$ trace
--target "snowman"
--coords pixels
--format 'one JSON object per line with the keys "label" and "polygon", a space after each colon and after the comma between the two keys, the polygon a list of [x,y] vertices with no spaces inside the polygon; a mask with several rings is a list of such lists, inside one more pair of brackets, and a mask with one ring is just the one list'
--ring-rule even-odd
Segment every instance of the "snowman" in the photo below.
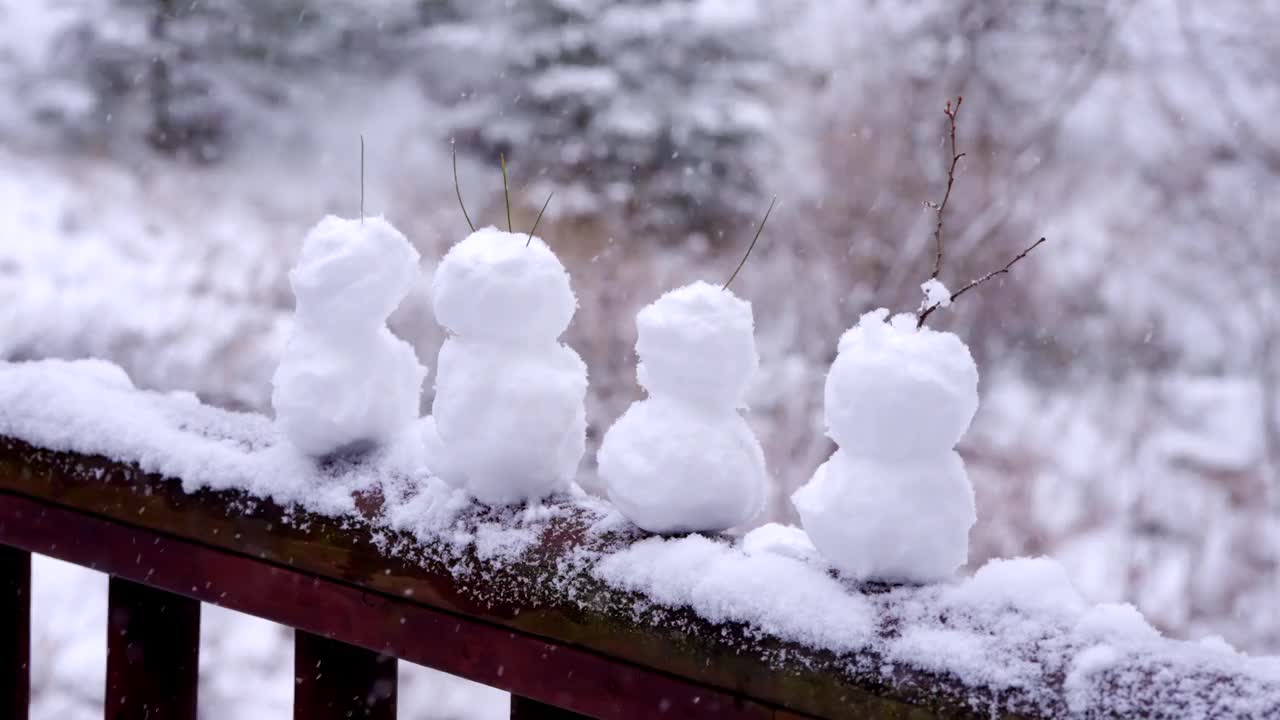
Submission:
{"label": "snowman", "polygon": [[423,423],[424,441],[434,456],[433,471],[451,484],[465,489],[484,504],[499,505],[529,501],[569,488],[585,450],[587,368],[576,353],[557,339],[569,326],[577,305],[565,268],[544,241],[535,237],[489,227],[480,229],[452,247],[437,268],[432,285],[436,320],[450,332],[439,354],[431,422]]}
{"label": "snowman", "polygon": [[760,362],[754,342],[752,305],[723,288],[700,281],[668,292],[637,314],[638,380],[649,397],[633,404],[605,435],[598,453],[599,474],[611,499],[620,512],[644,530],[657,533],[716,532],[748,522],[763,508],[768,482],[762,448],[739,411],[745,405],[744,394]]}
{"label": "snowman", "polygon": [[947,579],[967,560],[969,531],[976,519],[974,494],[962,460],[953,448],[968,427],[978,407],[978,372],[967,347],[956,335],[920,327],[916,314],[901,314],[889,320],[887,309],[867,313],[841,337],[825,386],[825,417],[829,435],[840,447],[792,497],[806,533],[821,553],[843,574],[860,581],[927,583]]}
{"label": "snowman", "polygon": [[417,276],[418,253],[400,232],[380,216],[351,220],[328,215],[305,236],[300,261],[288,275],[296,300],[295,323],[281,362],[273,377],[272,403],[280,431],[299,450],[316,457],[363,451],[387,441],[417,419],[421,389],[426,372],[411,346],[394,335],[386,325],[387,318],[406,295]]}

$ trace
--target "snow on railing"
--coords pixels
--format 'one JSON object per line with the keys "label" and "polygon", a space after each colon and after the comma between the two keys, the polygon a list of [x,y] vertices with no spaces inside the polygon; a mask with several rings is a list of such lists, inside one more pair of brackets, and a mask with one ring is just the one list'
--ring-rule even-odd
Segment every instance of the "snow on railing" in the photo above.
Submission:
{"label": "snow on railing", "polygon": [[190,395],[136,391],[121,371],[103,362],[46,362],[0,366],[0,547],[0,686],[6,718],[25,714],[28,551],[44,553],[112,574],[107,701],[123,717],[140,717],[144,705],[169,717],[194,717],[199,602],[214,603],[298,628],[296,704],[304,717],[394,717],[396,657],[512,691],[516,717],[566,717],[565,711],[606,718],[699,717],[1280,717],[1280,659],[1243,657],[1221,642],[1188,643],[1163,638],[1128,605],[1088,605],[1072,587],[1061,567],[1049,559],[995,560],[967,579],[924,586],[861,585],[842,579],[796,529],[771,524],[739,538],[722,535],[646,536],[606,503],[574,490],[506,509],[476,505],[466,493],[422,472],[422,443],[394,443],[355,459],[314,463],[283,441],[268,418],[207,408]]}

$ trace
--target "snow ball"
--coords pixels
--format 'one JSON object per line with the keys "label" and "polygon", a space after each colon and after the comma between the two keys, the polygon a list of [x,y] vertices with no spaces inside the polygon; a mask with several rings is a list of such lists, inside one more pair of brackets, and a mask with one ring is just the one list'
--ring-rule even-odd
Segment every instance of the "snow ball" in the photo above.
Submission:
{"label": "snow ball", "polygon": [[921,285],[921,289],[924,294],[924,299],[923,308],[926,309],[930,307],[936,306],[940,308],[945,308],[951,306],[951,292],[942,282],[935,278],[931,278]]}
{"label": "snow ball", "polygon": [[1057,561],[1046,557],[1024,558],[992,559],[970,578],[945,592],[944,597],[948,604],[998,612],[1009,609],[1048,616],[1071,622],[1077,621],[1087,608],[1087,603],[1071,581],[1064,567]]}
{"label": "snow ball", "polygon": [[1154,640],[1160,637],[1159,632],[1149,624],[1138,609],[1127,603],[1102,603],[1087,610],[1076,625],[1075,632],[1093,640]]}
{"label": "snow ball", "polygon": [[641,529],[658,533],[715,532],[739,525],[755,517],[763,507],[768,483],[762,448],[743,418],[731,409],[718,413],[703,412],[662,396],[635,403],[607,432],[598,453],[599,475],[616,507]]}
{"label": "snow ball", "polygon": [[295,332],[273,377],[272,405],[275,411],[277,425],[294,446],[315,457],[369,448],[387,441],[414,422],[418,415],[421,389],[426,373],[409,344],[393,335],[379,320],[379,329],[358,344],[335,344],[329,336],[310,332]]}
{"label": "snow ball", "polygon": [[522,341],[553,340],[566,330],[578,305],[566,270],[551,249],[540,239],[487,227],[474,232],[449,250],[436,269],[432,287],[435,318],[440,324],[457,335],[475,339]]}
{"label": "snow ball", "polygon": [[752,305],[719,286],[700,281],[668,292],[639,312],[636,319],[638,335],[636,349],[640,360],[637,370],[638,382],[653,396],[664,395],[711,409],[731,409],[745,406],[744,394],[760,363],[754,340]]}
{"label": "snow ball", "polygon": [[384,321],[405,297],[418,273],[419,254],[401,233],[382,217],[371,217],[360,220],[327,216],[308,232],[304,240],[300,259],[288,275],[296,300],[297,317],[301,323],[311,325],[317,330],[346,334],[353,328],[363,328],[373,321]]}
{"label": "snow ball", "polygon": [[856,456],[841,448],[815,472],[810,481],[791,496],[811,541],[838,570],[854,579],[927,584],[949,578],[967,561],[969,530],[976,521],[975,498],[961,459],[953,450],[933,456],[887,462]]}
{"label": "snow ball", "polygon": [[765,553],[771,553],[807,562],[825,564],[817,549],[803,529],[794,526],[775,523],[767,523],[745,534],[741,541],[742,550],[750,555]]}
{"label": "snow ball", "polygon": [[851,454],[882,458],[909,458],[922,452],[950,450],[967,429],[978,407],[978,372],[966,345],[955,334],[916,327],[914,322],[884,322],[888,311],[881,309],[863,315],[858,324],[843,334],[825,385],[825,415],[829,436]]}
{"label": "snow ball", "polygon": [[440,352],[432,413],[443,461],[432,467],[446,480],[469,491],[479,501],[493,505],[521,502],[567,489],[585,451],[585,397],[587,389],[586,366],[572,349],[553,341],[497,352],[487,343],[478,343],[459,336],[447,339]]}

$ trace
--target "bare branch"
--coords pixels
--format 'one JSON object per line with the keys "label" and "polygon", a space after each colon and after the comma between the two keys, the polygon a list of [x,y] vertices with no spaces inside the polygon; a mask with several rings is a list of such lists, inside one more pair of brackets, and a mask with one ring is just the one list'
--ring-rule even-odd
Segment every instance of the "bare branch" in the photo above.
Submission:
{"label": "bare branch", "polygon": [[930,278],[937,278],[941,271],[943,259],[943,239],[944,215],[955,180],[955,171],[959,161],[966,154],[957,152],[956,131],[956,118],[962,103],[963,97],[957,96],[954,105],[948,100],[943,111],[949,122],[949,135],[951,159],[947,174],[947,185],[941,202],[929,205],[936,211],[935,240],[936,251],[934,266]]}
{"label": "bare branch", "polygon": [[[1012,266],[1024,258],[1037,247],[1046,241],[1046,237],[1042,237],[1012,259],[1002,268],[998,269],[972,281],[950,295],[948,304],[954,301],[966,292],[990,280],[998,275],[1009,273]],[[918,319],[917,328],[923,327],[928,316],[942,304],[936,303],[921,311]]]}
{"label": "bare branch", "polygon": [[365,214],[365,143],[363,134],[359,134],[360,146],[360,220],[362,225],[364,224]]}
{"label": "bare branch", "polygon": [[776,194],[771,200],[770,204],[757,230],[742,259],[722,288],[726,290],[735,278],[744,265],[756,244],[773,209],[777,199]]}
{"label": "bare branch", "polygon": [[470,219],[464,204],[460,190],[457,171],[456,148],[452,148],[453,177],[455,190],[459,204],[471,232],[475,232],[475,227]]}

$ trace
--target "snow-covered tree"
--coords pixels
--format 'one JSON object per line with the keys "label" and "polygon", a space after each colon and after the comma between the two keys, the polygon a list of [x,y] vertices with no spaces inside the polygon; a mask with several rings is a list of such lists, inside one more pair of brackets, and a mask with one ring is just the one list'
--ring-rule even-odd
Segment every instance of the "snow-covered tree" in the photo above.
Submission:
{"label": "snow-covered tree", "polygon": [[762,210],[760,164],[774,118],[764,94],[778,74],[763,4],[720,0],[540,0],[516,3],[481,0],[465,10],[467,32],[457,26],[441,28],[439,37],[462,49],[439,90],[461,97],[452,121],[459,144],[494,160],[504,152],[519,177],[538,177],[528,202],[540,202],[548,189],[557,189],[557,208],[568,215],[620,210],[633,230],[681,226],[713,234]]}

